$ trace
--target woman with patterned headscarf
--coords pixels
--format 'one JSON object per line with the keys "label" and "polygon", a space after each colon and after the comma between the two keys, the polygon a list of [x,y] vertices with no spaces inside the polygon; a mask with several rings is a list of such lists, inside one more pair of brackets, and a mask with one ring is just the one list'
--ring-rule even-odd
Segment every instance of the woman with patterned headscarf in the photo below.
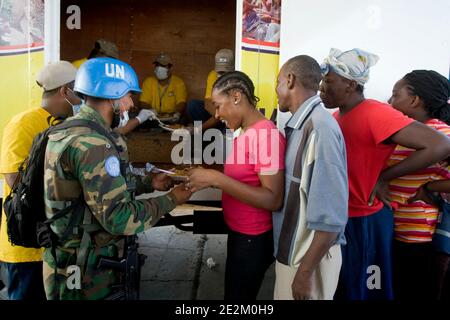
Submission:
{"label": "woman with patterned headscarf", "polygon": [[[394,293],[392,281],[393,273],[392,257],[393,227],[393,215],[389,197],[389,181],[426,167],[450,156],[450,140],[427,126],[404,115],[387,104],[371,99],[366,99],[364,95],[364,86],[369,78],[369,70],[378,60],[377,56],[360,49],[354,49],[343,52],[333,48],[323,64],[323,79],[320,88],[322,101],[330,108],[340,108],[334,115],[342,130],[346,144],[349,182],[349,217],[345,232],[347,243],[342,249],[342,258],[341,277],[336,296],[346,299],[358,300],[375,299],[394,299]],[[386,169],[386,163],[397,144],[416,149],[411,156],[393,166]]]}

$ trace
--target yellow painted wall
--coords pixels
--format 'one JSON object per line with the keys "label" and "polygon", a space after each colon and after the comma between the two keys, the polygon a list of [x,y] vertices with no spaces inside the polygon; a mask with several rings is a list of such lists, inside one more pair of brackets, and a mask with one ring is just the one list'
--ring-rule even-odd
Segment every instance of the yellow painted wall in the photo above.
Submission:
{"label": "yellow painted wall", "polygon": [[244,73],[248,74],[254,83],[256,96],[260,98],[258,105],[259,108],[265,108],[265,116],[270,119],[274,110],[277,108],[277,98],[275,90],[279,64],[279,55],[267,53],[257,52],[242,50],[241,53],[241,68]]}
{"label": "yellow painted wall", "polygon": [[44,65],[44,50],[41,51],[21,54],[0,56],[0,68],[1,72],[0,89],[0,145],[4,127],[13,116],[27,109],[40,106],[41,101],[42,89],[36,83],[36,76],[39,71]]}

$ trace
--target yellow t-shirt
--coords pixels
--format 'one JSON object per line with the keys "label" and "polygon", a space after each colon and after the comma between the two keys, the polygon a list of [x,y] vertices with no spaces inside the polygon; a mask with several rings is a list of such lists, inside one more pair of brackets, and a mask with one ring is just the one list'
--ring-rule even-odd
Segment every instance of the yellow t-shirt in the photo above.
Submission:
{"label": "yellow t-shirt", "polygon": [[159,83],[155,77],[146,78],[142,86],[142,92],[140,97],[140,101],[150,105],[153,108],[159,113],[172,113],[176,112],[176,106],[180,103],[186,102],[187,96],[186,88],[183,80],[177,76],[172,75],[169,84],[163,87]]}
{"label": "yellow t-shirt", "polygon": [[207,84],[205,94],[205,99],[210,99],[212,95],[212,92],[213,86],[218,77],[217,71],[213,70],[208,74],[207,80]]}
{"label": "yellow t-shirt", "polygon": [[[0,173],[3,174],[17,172],[19,166],[28,155],[34,138],[38,133],[47,129],[53,118],[45,109],[39,107],[28,110],[14,116],[4,128],[0,156]],[[0,261],[12,263],[42,261],[42,249],[26,248],[18,246],[12,246],[8,239],[6,224],[6,217],[2,207],[0,234]],[[9,194],[11,189],[4,180],[3,189],[3,200]]]}
{"label": "yellow t-shirt", "polygon": [[83,59],[76,60],[72,62],[72,65],[76,67],[78,70],[81,65],[82,64],[88,60],[87,58],[83,58]]}

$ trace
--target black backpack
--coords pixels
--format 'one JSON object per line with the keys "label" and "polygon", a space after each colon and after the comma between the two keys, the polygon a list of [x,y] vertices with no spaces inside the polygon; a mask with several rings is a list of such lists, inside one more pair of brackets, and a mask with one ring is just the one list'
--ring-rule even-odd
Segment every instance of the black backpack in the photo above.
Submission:
{"label": "black backpack", "polygon": [[[19,168],[17,177],[10,193],[4,201],[4,208],[6,216],[8,237],[11,244],[29,248],[51,247],[54,239],[49,225],[74,209],[79,208],[78,212],[82,213],[84,206],[84,200],[81,198],[70,206],[60,211],[50,219],[46,219],[44,197],[44,171],[45,153],[49,135],[54,132],[74,127],[88,127],[96,131],[109,139],[118,152],[120,148],[115,143],[109,132],[100,125],[92,121],[86,120],[69,120],[69,121],[53,126],[40,133],[34,138],[28,158],[23,161]],[[74,223],[75,217],[70,223],[67,231],[71,231],[70,225]]]}

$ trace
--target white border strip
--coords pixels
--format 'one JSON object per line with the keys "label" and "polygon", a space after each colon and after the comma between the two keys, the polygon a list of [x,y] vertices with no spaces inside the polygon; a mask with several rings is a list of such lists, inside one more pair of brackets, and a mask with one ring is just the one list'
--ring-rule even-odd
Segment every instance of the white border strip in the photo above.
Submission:
{"label": "white border strip", "polygon": [[279,47],[267,46],[259,44],[251,44],[246,42],[242,42],[242,47],[253,49],[257,49],[274,52],[276,53],[280,52],[280,48]]}
{"label": "white border strip", "polygon": [[61,10],[60,0],[45,0],[45,48],[44,52],[45,60],[45,64],[54,61],[60,61],[60,18]]}
{"label": "white border strip", "polygon": [[32,52],[37,51],[44,49],[44,46],[37,46],[33,47],[29,47],[13,49],[1,49],[0,47],[0,55],[12,55],[16,54]]}
{"label": "white border strip", "polygon": [[236,0],[236,28],[235,49],[235,69],[240,71],[241,69],[241,62],[242,32],[242,27],[243,5],[243,0]]}

